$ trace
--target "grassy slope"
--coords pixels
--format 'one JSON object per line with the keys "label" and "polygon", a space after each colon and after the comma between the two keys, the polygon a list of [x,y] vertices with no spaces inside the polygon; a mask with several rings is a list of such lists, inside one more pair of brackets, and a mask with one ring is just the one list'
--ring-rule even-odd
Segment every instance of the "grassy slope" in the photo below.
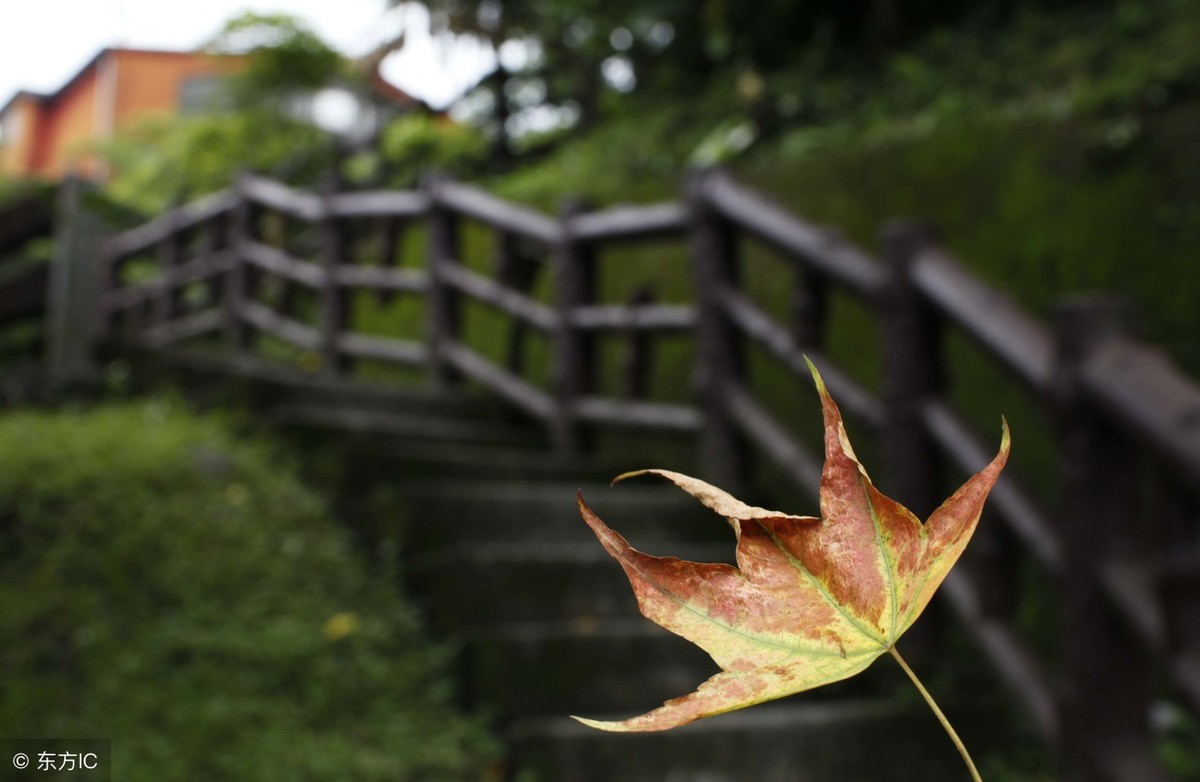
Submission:
{"label": "grassy slope", "polygon": [[347,534],[275,450],[236,439],[214,421],[195,418],[171,405],[145,403],[80,412],[9,412],[0,417],[0,613],[1,728],[8,737],[92,736],[113,738],[117,780],[241,779],[268,780],[483,780],[496,748],[479,724],[453,710],[443,651],[424,640],[412,609],[352,550]]}

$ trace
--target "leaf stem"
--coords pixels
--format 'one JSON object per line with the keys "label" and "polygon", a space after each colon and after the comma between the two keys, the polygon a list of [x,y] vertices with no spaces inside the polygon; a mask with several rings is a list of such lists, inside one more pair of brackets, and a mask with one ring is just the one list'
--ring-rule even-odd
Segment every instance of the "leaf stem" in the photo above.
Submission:
{"label": "leaf stem", "polygon": [[963,758],[974,782],[982,782],[980,775],[965,746],[949,721],[932,697],[895,647],[891,646],[887,650],[905,672],[929,705]]}

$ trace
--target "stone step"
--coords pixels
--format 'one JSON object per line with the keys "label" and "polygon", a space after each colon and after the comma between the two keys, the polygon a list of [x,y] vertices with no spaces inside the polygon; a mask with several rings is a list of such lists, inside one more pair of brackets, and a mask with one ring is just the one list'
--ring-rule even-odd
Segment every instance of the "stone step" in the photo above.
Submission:
{"label": "stone step", "polygon": [[558,782],[840,782],[910,782],[914,780],[956,780],[968,778],[961,758],[933,716],[920,703],[902,707],[881,699],[815,700],[808,693],[714,717],[666,732],[617,734],[592,729],[563,717],[530,718],[512,722],[507,731],[513,769],[537,779]]}
{"label": "stone step", "polygon": [[516,420],[510,409],[496,399],[463,391],[438,389],[424,382],[403,385],[329,375],[308,371],[252,354],[195,348],[187,350],[162,350],[123,347],[108,356],[130,363],[138,379],[154,383],[169,383],[216,403],[249,402],[258,409],[291,405],[342,408],[438,416],[442,418],[499,421]]}
{"label": "stone step", "polygon": [[[551,621],[595,622],[609,618],[638,616],[637,604],[628,581],[619,564],[595,540],[588,543],[491,544],[449,548],[412,558],[406,568],[411,592],[419,598],[436,632],[452,633],[510,622]],[[709,562],[728,561],[733,555],[733,546],[684,544],[673,544],[671,554],[686,559]]]}
{"label": "stone step", "polygon": [[570,622],[535,622],[515,624],[465,634],[462,663],[464,691],[468,702],[484,706],[503,719],[533,716],[578,714],[586,716],[622,711],[632,714],[657,706],[669,698],[689,692],[720,669],[705,652],[693,644],[640,617],[602,620],[582,617]]}
{"label": "stone step", "polygon": [[631,483],[610,487],[606,484],[571,482],[454,481],[414,485],[406,491],[410,505],[410,535],[406,543],[411,553],[472,543],[595,543],[595,536],[581,519],[576,497],[580,490],[593,510],[638,548],[654,555],[673,555],[670,542],[724,542],[733,550],[733,534],[724,520],[675,487],[649,482]]}
{"label": "stone step", "polygon": [[349,407],[354,409],[401,413],[424,413],[454,419],[483,420],[497,422],[520,421],[513,411],[495,399],[456,391],[441,390],[425,385],[399,386],[379,383],[359,382],[309,375],[298,382],[291,382],[279,388],[278,404],[338,408]]}
{"label": "stone step", "polygon": [[550,453],[547,448],[483,442],[467,444],[435,441],[410,441],[360,438],[353,451],[354,457],[363,463],[375,465],[375,470],[390,481],[401,481],[409,488],[423,491],[427,484],[439,484],[448,489],[453,485],[483,481],[503,483],[542,481],[585,483],[602,482],[621,472],[619,467],[585,457]]}
{"label": "stone step", "polygon": [[[720,670],[703,649],[640,616],[628,618],[600,618],[580,617],[570,621],[513,623],[469,631],[457,636],[462,652],[460,669],[466,702],[484,707],[504,720],[528,717],[574,714],[591,717],[613,714],[637,715],[691,691]],[[894,666],[874,664],[854,678],[807,694],[805,698],[826,699],[873,696],[892,692],[905,681]]]}
{"label": "stone step", "polygon": [[392,439],[408,442],[416,440],[464,444],[503,444],[513,446],[536,447],[542,445],[544,438],[541,432],[522,424],[435,415],[419,409],[390,412],[382,410],[324,405],[287,404],[272,407],[266,418],[273,424],[289,429],[312,430],[353,438]]}

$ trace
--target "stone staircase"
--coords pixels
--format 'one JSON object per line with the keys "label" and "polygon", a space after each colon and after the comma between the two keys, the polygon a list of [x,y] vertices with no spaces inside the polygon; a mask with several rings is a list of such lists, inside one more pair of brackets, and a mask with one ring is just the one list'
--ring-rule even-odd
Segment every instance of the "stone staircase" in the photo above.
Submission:
{"label": "stone staircase", "polygon": [[[617,736],[589,729],[567,718],[568,714],[615,718],[630,716],[688,692],[718,669],[705,652],[640,617],[626,577],[579,518],[574,491],[580,487],[597,513],[621,528],[635,546],[649,553],[728,562],[733,546],[725,523],[674,488],[654,483],[618,485],[551,480],[502,482],[478,479],[420,484],[411,488],[412,526],[406,552],[411,590],[420,597],[435,631],[462,639],[461,682],[468,702],[490,706],[504,728],[514,770],[545,782],[609,782],[613,780],[701,782],[772,782],[958,778],[963,774],[956,754],[929,715],[907,712],[866,694],[872,687],[849,688],[851,699],[833,700],[817,694],[724,716],[668,733]],[[905,768],[897,775],[878,767],[878,753],[886,752]]]}
{"label": "stone staircase", "polygon": [[[663,733],[622,735],[594,731],[567,718],[570,713],[606,719],[632,716],[688,692],[718,669],[704,652],[641,617],[626,578],[579,517],[575,493],[580,489],[597,513],[646,553],[712,561],[732,561],[733,539],[725,522],[673,487],[650,479],[608,486],[610,476],[648,463],[585,461],[551,454],[539,429],[514,420],[492,404],[462,396],[365,388],[309,378],[304,383],[253,374],[252,392],[268,418],[337,467],[345,497],[362,497],[385,485],[403,504],[402,569],[434,632],[457,643],[461,693],[467,706],[486,709],[507,742],[512,781],[527,782],[820,782],[966,779],[959,757],[923,704],[883,699],[903,676],[885,661],[854,681]],[[654,465],[689,470],[690,464],[655,461]],[[206,385],[193,377],[191,389],[203,396]]]}

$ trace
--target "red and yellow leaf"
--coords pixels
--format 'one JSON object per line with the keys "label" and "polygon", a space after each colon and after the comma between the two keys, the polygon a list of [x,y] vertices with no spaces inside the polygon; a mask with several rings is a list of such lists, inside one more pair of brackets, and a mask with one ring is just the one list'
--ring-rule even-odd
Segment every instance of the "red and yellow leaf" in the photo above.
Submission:
{"label": "red and yellow leaf", "polygon": [[820,518],[792,515],[745,505],[727,493],[698,479],[665,470],[647,470],[621,475],[617,480],[652,473],[672,482],[727,519],[735,533],[737,566],[689,562],[675,558],[648,556],[636,550],[592,512],[580,495],[581,514],[605,548],[624,567],[644,616],[705,649],[723,670],[693,692],[642,715],[618,723],[575,718],[593,727],[613,731],[662,730],[838,681],[859,673],[890,648],[915,621],[962,552],[975,529],[985,500],[1007,459],[1010,439],[1006,423],[998,456],[938,508],[924,524],[905,508],[879,492],[854,454],[837,407],[813,367],[824,415],[826,457],[820,488]]}

